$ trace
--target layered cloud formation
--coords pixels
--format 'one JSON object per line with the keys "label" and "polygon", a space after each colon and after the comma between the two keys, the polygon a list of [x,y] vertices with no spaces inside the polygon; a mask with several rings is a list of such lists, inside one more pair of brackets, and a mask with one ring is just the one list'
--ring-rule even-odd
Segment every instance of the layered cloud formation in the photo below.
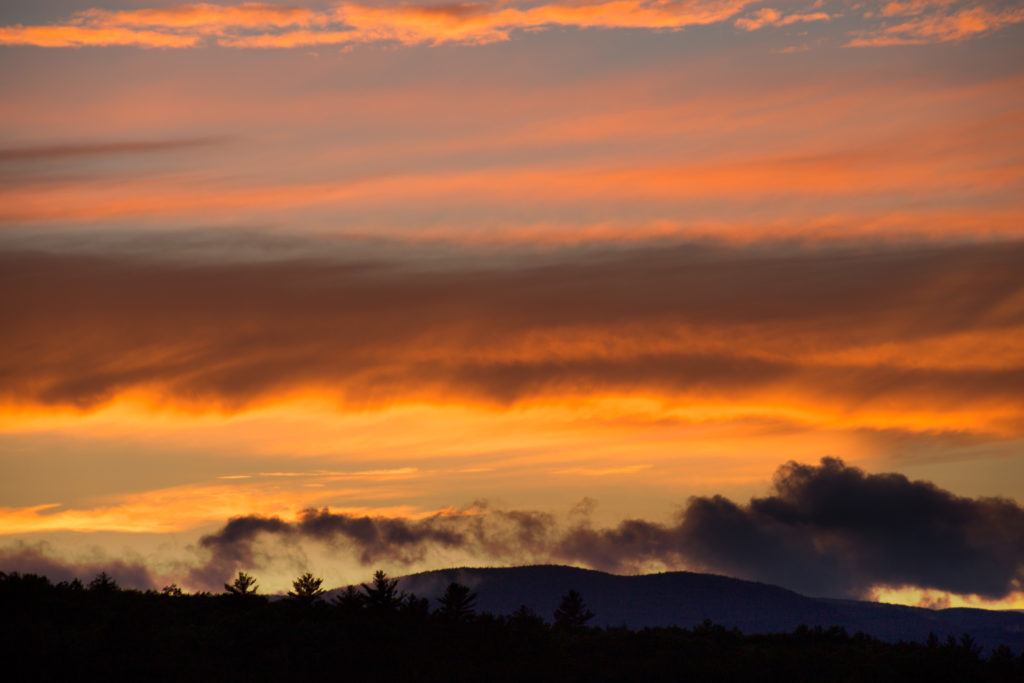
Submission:
{"label": "layered cloud formation", "polygon": [[3,252],[2,287],[20,295],[2,304],[11,331],[0,341],[3,400],[8,406],[70,406],[89,411],[128,393],[196,410],[240,410],[279,397],[315,390],[351,406],[377,406],[399,401],[483,402],[500,407],[552,397],[607,395],[658,396],[667,400],[774,406],[773,411],[836,424],[1017,434],[1024,412],[1019,390],[1024,364],[1019,331],[1024,324],[1021,244],[870,246],[856,243],[794,248],[786,243],[737,246],[710,243],[592,246],[537,253],[426,246],[400,254],[399,245],[354,241],[284,241],[278,249],[289,258],[219,260],[217,247],[188,253],[189,241],[171,238],[160,255],[10,249]]}

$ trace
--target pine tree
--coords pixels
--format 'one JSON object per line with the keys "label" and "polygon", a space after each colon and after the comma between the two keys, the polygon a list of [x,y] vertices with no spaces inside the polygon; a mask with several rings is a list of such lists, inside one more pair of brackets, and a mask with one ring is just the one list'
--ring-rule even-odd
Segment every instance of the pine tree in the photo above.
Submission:
{"label": "pine tree", "polygon": [[452,581],[448,586],[444,595],[438,599],[441,605],[438,614],[447,619],[454,621],[466,621],[472,618],[475,613],[474,608],[477,594],[471,591],[469,587]]}
{"label": "pine tree", "polygon": [[383,570],[378,570],[374,575],[372,585],[362,584],[368,605],[374,609],[384,611],[397,611],[406,596],[398,591],[398,579],[389,579]]}
{"label": "pine tree", "polygon": [[367,602],[366,595],[351,585],[335,596],[333,600],[334,604],[345,614],[353,615],[362,611]]}
{"label": "pine tree", "polygon": [[594,617],[594,613],[586,606],[579,592],[570,589],[567,594],[563,597],[559,608],[555,610],[554,615],[555,627],[565,630],[581,630],[590,619]]}
{"label": "pine tree", "polygon": [[240,570],[237,576],[232,584],[223,584],[228,593],[241,596],[250,595],[254,595],[258,589],[255,578]]}
{"label": "pine tree", "polygon": [[296,579],[293,583],[293,591],[288,592],[289,596],[298,602],[309,604],[313,602],[321,595],[325,592],[321,587],[323,580],[322,578],[314,577],[312,573],[306,572]]}

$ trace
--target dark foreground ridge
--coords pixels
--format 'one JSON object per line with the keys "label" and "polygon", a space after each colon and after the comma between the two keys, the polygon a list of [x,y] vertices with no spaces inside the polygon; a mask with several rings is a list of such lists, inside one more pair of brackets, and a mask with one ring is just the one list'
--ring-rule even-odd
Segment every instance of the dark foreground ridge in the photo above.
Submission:
{"label": "dark foreground ridge", "polygon": [[850,633],[861,632],[886,641],[926,641],[931,633],[942,639],[967,634],[987,651],[1004,644],[1019,652],[1024,651],[1024,612],[958,608],[938,610],[872,602],[811,598],[777,586],[716,575],[682,572],[627,576],[563,566],[542,565],[510,568],[466,568],[430,571],[401,578],[401,589],[432,599],[441,595],[448,583],[455,581],[469,586],[478,593],[479,610],[507,615],[523,604],[543,614],[571,587],[583,593],[596,615],[591,624],[608,627],[692,627],[707,621],[747,633],[791,632],[800,625],[844,628]]}
{"label": "dark foreground ridge", "polygon": [[[320,579],[308,573],[296,578],[289,596],[274,600],[259,594],[257,580],[241,572],[223,594],[185,594],[173,585],[158,591],[121,590],[109,576],[101,573],[86,586],[77,581],[54,584],[43,576],[0,573],[0,645],[5,681],[555,681],[561,682],[651,681],[1024,681],[1024,657],[1003,645],[987,653],[970,634],[942,639],[933,634],[922,642],[888,642],[838,627],[798,627],[787,633],[747,634],[707,620],[693,627],[598,627],[600,606],[618,604],[620,610],[635,610],[628,591],[587,595],[586,589],[627,578],[560,567],[533,567],[508,570],[450,570],[469,580],[483,577],[478,590],[437,571],[394,580],[379,571],[370,583],[324,594]],[[653,597],[660,595],[666,609],[680,596],[672,584],[687,580],[712,592],[726,586],[755,600],[764,588],[764,601],[749,603],[747,610],[773,610],[791,598],[816,602],[774,587],[694,574],[668,574],[639,578]],[[556,596],[540,613],[522,604],[505,613],[482,612],[491,601],[511,601],[514,592],[533,587],[535,597]],[[417,582],[440,596],[432,599],[405,592]],[[579,584],[559,595],[554,583],[568,578]],[[691,595],[695,602],[716,598]]]}

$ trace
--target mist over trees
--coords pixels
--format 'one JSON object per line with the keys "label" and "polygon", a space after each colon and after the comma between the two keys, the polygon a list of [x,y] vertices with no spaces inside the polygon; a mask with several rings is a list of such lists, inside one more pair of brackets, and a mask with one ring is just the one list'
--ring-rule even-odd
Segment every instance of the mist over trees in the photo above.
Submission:
{"label": "mist over trees", "polygon": [[746,634],[707,622],[692,628],[597,628],[586,625],[595,615],[580,592],[569,589],[546,618],[524,606],[505,616],[475,610],[476,593],[468,586],[452,581],[435,602],[399,590],[399,581],[378,570],[370,582],[341,590],[327,601],[320,578],[308,572],[296,578],[288,595],[275,600],[259,593],[257,579],[241,571],[221,594],[189,594],[172,584],[159,591],[123,590],[105,573],[85,584],[80,580],[53,582],[39,575],[0,572],[0,639],[7,675],[11,681],[132,680],[305,681],[309,680],[412,681],[588,681],[732,680],[743,681],[1016,681],[1024,678],[1024,657],[1002,646],[985,653],[971,637],[888,643],[840,628],[800,627],[790,634]]}

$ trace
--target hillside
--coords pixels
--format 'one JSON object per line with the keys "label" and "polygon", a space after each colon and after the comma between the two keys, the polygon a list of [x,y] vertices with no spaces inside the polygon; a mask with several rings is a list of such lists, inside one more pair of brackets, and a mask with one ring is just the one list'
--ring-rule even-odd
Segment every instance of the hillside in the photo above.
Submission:
{"label": "hillside", "polygon": [[800,625],[828,627],[838,624],[851,633],[860,631],[887,641],[912,640],[924,643],[932,632],[942,640],[967,634],[988,649],[1004,643],[1019,653],[1024,647],[1024,613],[963,608],[939,610],[871,602],[812,598],[776,586],[715,575],[687,572],[673,572],[635,576],[620,576],[597,571],[561,566],[544,565],[508,568],[463,568],[423,572],[401,578],[400,589],[435,600],[453,580],[471,587],[478,593],[477,610],[508,615],[524,604],[547,619],[569,588],[580,591],[595,614],[592,625],[638,628],[649,626],[694,626],[706,620],[747,633],[789,632]]}

